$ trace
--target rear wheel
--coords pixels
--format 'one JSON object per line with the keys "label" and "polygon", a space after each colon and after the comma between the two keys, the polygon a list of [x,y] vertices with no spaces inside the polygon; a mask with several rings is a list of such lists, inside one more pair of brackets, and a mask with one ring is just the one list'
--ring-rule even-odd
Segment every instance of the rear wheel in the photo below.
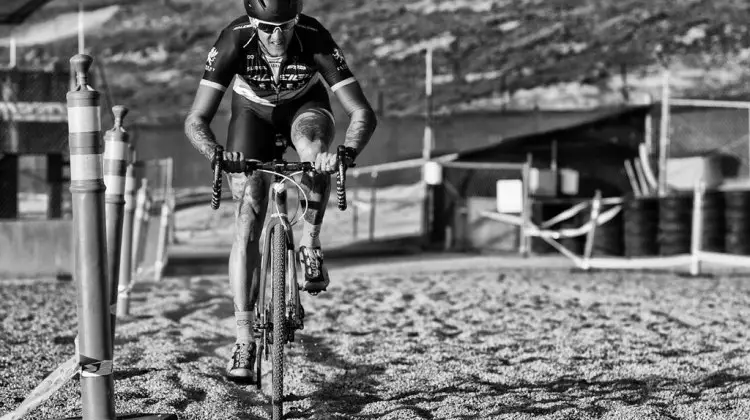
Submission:
{"label": "rear wheel", "polygon": [[283,406],[284,348],[286,327],[285,293],[286,267],[286,235],[282,225],[274,225],[272,232],[271,255],[272,260],[273,286],[272,298],[273,314],[272,375],[272,414],[274,420],[281,420],[283,416]]}

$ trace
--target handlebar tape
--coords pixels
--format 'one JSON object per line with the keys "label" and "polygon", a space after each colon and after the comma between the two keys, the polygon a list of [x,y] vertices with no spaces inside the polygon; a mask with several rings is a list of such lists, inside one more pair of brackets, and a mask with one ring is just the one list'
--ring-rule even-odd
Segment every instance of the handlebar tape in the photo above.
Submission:
{"label": "handlebar tape", "polygon": [[345,188],[346,178],[346,170],[345,155],[346,153],[344,145],[339,145],[337,151],[339,164],[338,165],[337,188],[338,208],[342,211],[346,210],[347,206],[346,192]]}
{"label": "handlebar tape", "polygon": [[214,173],[212,198],[211,201],[211,206],[213,210],[217,210],[220,206],[222,189],[222,177],[223,157],[224,149],[222,145],[217,145],[214,152],[214,155],[212,164]]}

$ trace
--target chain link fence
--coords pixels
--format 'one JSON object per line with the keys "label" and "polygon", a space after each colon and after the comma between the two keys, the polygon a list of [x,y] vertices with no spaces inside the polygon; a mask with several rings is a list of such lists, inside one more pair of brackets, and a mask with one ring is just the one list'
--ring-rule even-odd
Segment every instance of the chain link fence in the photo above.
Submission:
{"label": "chain link fence", "polygon": [[[512,197],[508,195],[498,197],[498,180],[523,180],[524,164],[508,162],[444,162],[443,167],[443,181],[445,189],[445,198],[442,210],[444,223],[447,227],[444,238],[446,248],[464,251],[483,249],[491,249],[499,251],[517,252],[520,245],[520,231],[518,227],[510,224],[500,223],[482,217],[482,211],[496,211],[499,200],[503,200],[512,207],[522,205],[521,195]],[[522,211],[519,206],[518,216]]]}
{"label": "chain link fence", "polygon": [[[750,103],[740,102],[676,99],[671,99],[669,119],[670,156],[680,158],[695,156],[700,156],[712,159],[709,170],[715,172],[704,175],[709,177],[724,178],[748,178],[750,174]],[[694,179],[695,166],[685,164],[672,166],[668,173],[670,185],[682,179]]]}
{"label": "chain link fence", "polygon": [[68,154],[68,137],[66,95],[70,87],[70,71],[54,64],[43,69],[0,68],[0,219],[55,218],[69,216],[69,202],[66,198],[68,187],[65,174],[64,155]]}

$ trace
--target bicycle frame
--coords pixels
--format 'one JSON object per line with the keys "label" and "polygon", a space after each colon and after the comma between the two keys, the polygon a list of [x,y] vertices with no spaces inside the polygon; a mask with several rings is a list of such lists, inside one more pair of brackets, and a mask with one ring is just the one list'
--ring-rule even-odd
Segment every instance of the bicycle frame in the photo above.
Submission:
{"label": "bicycle frame", "polygon": [[[286,276],[287,313],[288,327],[285,335],[288,342],[294,342],[294,330],[304,328],[300,296],[299,292],[300,288],[297,278],[297,260],[295,256],[293,230],[288,218],[287,205],[287,187],[282,177],[274,174],[274,179],[269,188],[269,206],[262,245],[261,272],[259,279],[259,291],[256,306],[259,310],[263,305],[260,324],[268,326],[267,301],[265,294],[271,273],[270,267],[271,243],[271,237],[274,226],[281,225],[286,234],[287,261]],[[264,328],[264,334],[268,334],[268,328]]]}

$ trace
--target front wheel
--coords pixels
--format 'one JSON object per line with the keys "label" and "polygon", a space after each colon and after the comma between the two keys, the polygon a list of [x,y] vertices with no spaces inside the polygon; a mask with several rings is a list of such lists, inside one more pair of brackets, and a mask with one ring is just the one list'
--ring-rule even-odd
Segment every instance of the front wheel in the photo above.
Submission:
{"label": "front wheel", "polygon": [[286,329],[285,290],[286,272],[286,234],[282,225],[273,226],[271,249],[273,282],[272,299],[273,315],[272,370],[272,414],[274,420],[281,420],[283,416],[283,406],[284,348]]}

